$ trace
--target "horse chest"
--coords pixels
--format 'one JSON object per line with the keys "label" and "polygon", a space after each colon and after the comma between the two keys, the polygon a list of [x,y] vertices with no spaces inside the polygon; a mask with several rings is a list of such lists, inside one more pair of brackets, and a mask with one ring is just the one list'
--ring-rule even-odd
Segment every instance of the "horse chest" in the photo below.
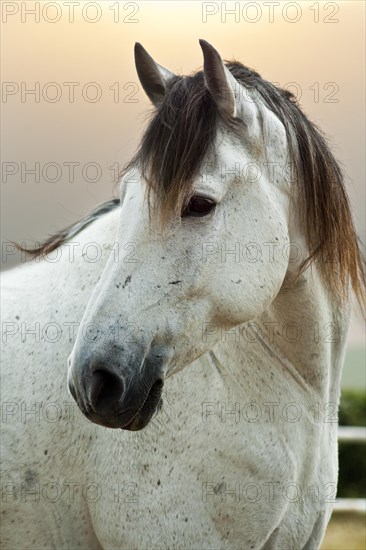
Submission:
{"label": "horse chest", "polygon": [[[183,377],[171,382],[181,390],[181,402],[177,405],[174,386],[170,392],[172,405],[158,414],[152,426],[143,432],[126,434],[118,431],[95,431],[92,448],[91,461],[94,465],[88,475],[88,482],[96,482],[102,486],[100,499],[90,505],[92,520],[98,537],[107,547],[123,540],[123,547],[199,547],[206,548],[231,547],[259,548],[269,536],[269,527],[278,521],[282,506],[278,505],[279,494],[271,495],[273,481],[284,484],[293,470],[293,465],[285,449],[280,444],[277,449],[273,445],[274,429],[265,429],[258,444],[258,425],[226,422],[203,422],[202,402],[197,395],[190,395],[189,404],[185,402]],[[224,402],[228,397],[212,376],[210,390],[204,394],[211,404],[219,388]],[[198,395],[205,387],[204,376],[199,376],[195,386]]]}

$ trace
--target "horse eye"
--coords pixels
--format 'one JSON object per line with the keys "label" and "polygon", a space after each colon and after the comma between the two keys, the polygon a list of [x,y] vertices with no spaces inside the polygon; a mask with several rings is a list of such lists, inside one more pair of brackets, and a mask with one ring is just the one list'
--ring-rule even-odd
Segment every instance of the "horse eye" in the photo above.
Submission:
{"label": "horse eye", "polygon": [[215,208],[216,204],[213,200],[200,196],[196,195],[191,198],[189,202],[182,212],[181,217],[202,217],[207,215]]}

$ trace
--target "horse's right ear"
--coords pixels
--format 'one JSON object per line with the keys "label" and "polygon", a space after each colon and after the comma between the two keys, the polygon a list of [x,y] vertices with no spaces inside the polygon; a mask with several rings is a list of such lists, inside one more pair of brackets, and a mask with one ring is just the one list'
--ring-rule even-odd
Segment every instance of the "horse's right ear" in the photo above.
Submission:
{"label": "horse's right ear", "polygon": [[158,104],[164,99],[166,88],[166,82],[175,75],[154,61],[154,60],[143,47],[140,43],[136,42],[134,50],[136,70],[141,84],[147,95],[154,104]]}

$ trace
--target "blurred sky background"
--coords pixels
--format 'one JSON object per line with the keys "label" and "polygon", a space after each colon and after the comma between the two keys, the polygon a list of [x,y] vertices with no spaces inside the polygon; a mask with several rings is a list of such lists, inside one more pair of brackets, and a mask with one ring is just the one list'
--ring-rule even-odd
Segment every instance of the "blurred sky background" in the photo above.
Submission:
{"label": "blurred sky background", "polygon": [[[1,240],[32,243],[73,222],[112,195],[116,166],[122,167],[136,149],[150,106],[138,83],[133,60],[134,41],[140,41],[158,62],[175,72],[188,74],[201,66],[202,57],[197,38],[204,38],[213,44],[225,59],[236,59],[257,70],[262,76],[295,92],[304,111],[328,136],[336,156],[343,166],[358,232],[364,242],[365,231],[365,2],[348,0],[333,2],[119,2],[75,2],[74,16],[66,2],[2,2],[1,74],[3,83],[1,109],[2,131]],[[363,324],[359,318],[352,321],[349,340],[354,368],[350,377],[357,377],[350,384],[365,384],[364,359],[365,340]],[[40,167],[39,181],[25,170],[34,168],[36,162]],[[25,92],[39,86],[39,98]],[[75,163],[74,182],[70,176],[70,163]],[[15,263],[9,258],[3,268],[10,268]],[[69,91],[74,85],[74,102],[70,101]],[[100,174],[87,163],[97,163]],[[94,102],[96,91],[102,96]]]}

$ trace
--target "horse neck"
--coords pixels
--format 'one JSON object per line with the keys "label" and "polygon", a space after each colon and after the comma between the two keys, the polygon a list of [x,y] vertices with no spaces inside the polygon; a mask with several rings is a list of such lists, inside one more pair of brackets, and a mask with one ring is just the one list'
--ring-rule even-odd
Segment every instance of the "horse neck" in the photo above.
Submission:
{"label": "horse neck", "polygon": [[[301,385],[323,400],[338,401],[341,374],[345,351],[346,339],[350,313],[348,305],[341,306],[321,278],[315,262],[298,277],[298,273],[301,262],[309,255],[304,236],[300,229],[290,216],[289,228],[291,248],[298,258],[295,262],[291,255],[285,279],[278,294],[269,307],[257,321],[267,345],[299,379]],[[296,212],[294,219],[300,219]]]}
{"label": "horse neck", "polygon": [[[237,331],[223,329],[220,336],[220,341],[210,353],[211,358],[222,374],[227,373],[226,383],[247,398],[261,402],[280,395],[290,400],[307,398],[313,403],[339,403],[340,379],[344,357],[347,332],[349,320],[349,308],[340,306],[323,281],[315,264],[306,269],[300,276],[296,277],[304,254],[297,263],[291,256],[288,269],[280,290],[268,308],[251,322],[239,326]],[[301,249],[307,255],[306,243],[302,234],[290,220],[289,229],[291,250]]]}

